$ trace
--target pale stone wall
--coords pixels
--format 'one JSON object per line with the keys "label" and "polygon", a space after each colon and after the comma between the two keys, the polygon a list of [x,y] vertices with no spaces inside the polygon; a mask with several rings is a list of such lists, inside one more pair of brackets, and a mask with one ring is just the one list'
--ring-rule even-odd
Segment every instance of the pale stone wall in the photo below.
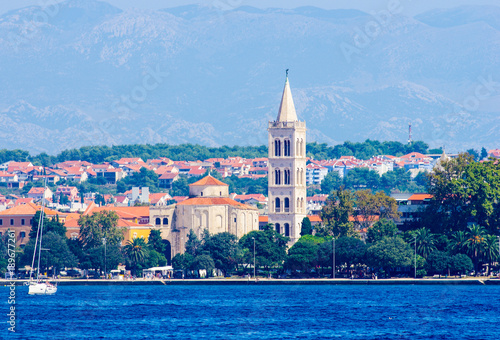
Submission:
{"label": "pale stone wall", "polygon": [[229,197],[228,186],[212,186],[208,185],[206,186],[190,186],[189,190],[190,192],[190,196],[195,197]]}

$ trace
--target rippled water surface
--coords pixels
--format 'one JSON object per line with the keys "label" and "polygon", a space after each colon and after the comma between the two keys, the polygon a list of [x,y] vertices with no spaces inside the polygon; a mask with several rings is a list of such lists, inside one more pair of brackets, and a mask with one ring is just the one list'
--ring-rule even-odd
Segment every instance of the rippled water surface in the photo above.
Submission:
{"label": "rippled water surface", "polygon": [[8,288],[0,287],[2,311],[0,338],[41,339],[285,339],[500,339],[500,286],[366,286],[362,285],[350,286],[243,286],[60,286],[56,296],[27,296],[27,287],[18,287],[16,291],[17,326],[15,335],[7,331]]}

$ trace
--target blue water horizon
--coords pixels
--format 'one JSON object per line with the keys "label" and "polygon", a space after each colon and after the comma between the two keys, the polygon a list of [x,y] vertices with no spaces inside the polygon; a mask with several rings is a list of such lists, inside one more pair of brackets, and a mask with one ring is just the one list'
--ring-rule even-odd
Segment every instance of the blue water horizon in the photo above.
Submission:
{"label": "blue water horizon", "polygon": [[271,286],[222,286],[201,285],[197,286],[60,286],[56,296],[27,296],[27,287],[16,287],[16,333],[9,332],[7,321],[9,287],[1,287],[3,328],[0,333],[2,339],[206,339],[498,339],[498,328],[500,324],[499,286],[459,286],[451,285],[429,286],[400,286],[396,285],[366,286],[281,285]]}

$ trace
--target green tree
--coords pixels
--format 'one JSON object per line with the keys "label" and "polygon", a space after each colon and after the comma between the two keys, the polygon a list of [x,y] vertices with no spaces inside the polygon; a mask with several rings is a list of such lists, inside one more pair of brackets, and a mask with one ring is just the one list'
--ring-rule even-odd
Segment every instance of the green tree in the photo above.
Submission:
{"label": "green tree", "polygon": [[142,265],[146,259],[147,253],[147,245],[143,238],[137,238],[132,241],[128,241],[126,245],[122,248],[124,253],[127,257],[131,265],[133,275],[136,275],[138,267]]}
{"label": "green tree", "polygon": [[396,200],[388,196],[382,191],[373,194],[371,190],[360,190],[355,193],[355,204],[356,208],[354,211],[354,223],[360,228],[367,228],[379,219],[398,219],[400,214],[399,214]]}
{"label": "green tree", "polygon": [[317,262],[317,244],[313,240],[305,239],[304,240],[301,238],[289,249],[288,254],[284,263],[284,268],[296,271],[297,270],[301,272],[308,273],[316,266]]}
{"label": "green tree", "polygon": [[253,231],[243,236],[239,242],[242,248],[246,250],[242,259],[247,264],[253,264],[253,256],[254,238],[255,240],[255,247],[256,267],[264,267],[267,271],[270,268],[275,267],[282,264],[286,257],[287,244],[290,239],[276,232],[272,224],[269,224],[264,227],[262,231]]}
{"label": "green tree", "polygon": [[84,258],[81,264],[82,269],[94,269],[98,270],[102,272],[106,269],[107,273],[111,270],[117,268],[118,264],[124,263],[124,259],[120,245],[116,244],[112,244],[110,245],[106,244],[106,249],[104,245],[88,249],[85,253]]}
{"label": "green tree", "polygon": [[436,250],[435,241],[435,235],[431,233],[428,229],[424,228],[422,228],[415,231],[417,246],[417,253],[427,259],[430,253],[431,253]]}
{"label": "green tree", "polygon": [[383,268],[384,273],[389,274],[392,269],[399,267],[408,267],[412,265],[413,253],[409,245],[400,237],[384,237],[379,241],[370,246],[367,250],[367,264],[376,269],[379,268]]}
{"label": "green tree", "polygon": [[473,269],[473,265],[472,261],[467,255],[463,254],[456,254],[450,258],[450,270],[453,272],[457,275],[463,274],[465,275]]}
{"label": "green tree", "polygon": [[[50,268],[56,268],[57,270],[52,272],[55,274],[62,269],[66,267],[73,267],[77,265],[77,258],[70,250],[66,242],[66,239],[60,235],[52,231],[50,231],[43,235],[43,249],[41,252],[41,257],[40,262],[41,272],[45,272]],[[21,265],[27,265],[31,266],[35,243],[35,239],[30,239],[24,249],[21,261]]]}
{"label": "green tree", "polygon": [[151,230],[149,235],[148,238],[148,246],[161,254],[163,254],[165,251],[166,246],[165,245],[161,236],[161,231],[156,229],[152,229],[154,230]]}
{"label": "green tree", "polygon": [[102,238],[106,238],[107,244],[120,244],[124,237],[122,231],[117,228],[118,216],[116,212],[104,210],[100,212],[96,212],[91,215],[82,215],[79,220],[78,223],[80,227],[80,236],[84,249],[88,249],[102,246]]}
{"label": "green tree", "polygon": [[349,222],[349,216],[354,212],[354,201],[352,192],[341,187],[339,190],[333,192],[328,198],[326,203],[323,207],[320,215],[324,225],[324,229],[323,231],[319,229],[319,236],[325,236],[330,235],[337,238],[341,236],[356,236],[352,223]]}
{"label": "green tree", "polygon": [[313,228],[311,224],[310,220],[308,217],[304,217],[302,221],[301,233],[300,234],[301,236],[308,235],[312,235]]}
{"label": "green tree", "polygon": [[143,269],[155,267],[161,267],[166,265],[167,261],[164,255],[163,254],[148,246],[147,248],[146,246],[146,251],[144,267]]}
{"label": "green tree", "polygon": [[500,246],[499,243],[500,241],[496,236],[492,235],[486,235],[486,240],[484,247],[484,259],[488,264],[488,277],[490,274],[493,263],[498,261],[499,257]]}
{"label": "green tree", "polygon": [[[61,237],[65,237],[67,230],[63,223],[60,222],[58,214],[57,216],[51,218],[45,215],[43,226],[43,235],[49,232],[53,232],[61,236]],[[37,211],[34,216],[32,220],[32,225],[29,234],[29,239],[36,239],[37,232],[41,214],[41,212]]]}
{"label": "green tree", "polygon": [[398,233],[398,229],[396,225],[393,221],[385,219],[380,219],[382,220],[377,221],[373,226],[368,228],[367,233],[367,243],[374,243],[379,241],[385,237],[397,237]]}
{"label": "green tree", "polygon": [[339,190],[342,185],[342,178],[340,178],[339,173],[336,171],[330,171],[324,178],[321,183],[321,192],[325,194],[331,194],[334,190]]}
{"label": "green tree", "polygon": [[362,241],[356,238],[350,237],[341,237],[335,241],[335,247],[336,263],[343,265],[351,272],[352,265],[360,265],[365,263],[365,259],[367,248],[366,244]]}
{"label": "green tree", "polygon": [[190,255],[192,254],[186,253],[182,254],[178,253],[172,259],[172,266],[174,270],[182,270],[184,271],[189,270],[192,266],[194,260],[194,256]]}
{"label": "green tree", "polygon": [[215,268],[221,270],[224,276],[225,276],[231,273],[237,264],[239,248],[238,240],[236,236],[227,232],[213,234],[207,239],[203,246],[203,250],[208,252],[213,260]]}
{"label": "green tree", "polygon": [[184,177],[180,177],[180,178],[172,183],[172,188],[169,192],[172,197],[177,196],[188,196],[189,194],[189,185],[187,179]]}
{"label": "green tree", "polygon": [[201,254],[202,250],[202,243],[198,238],[194,230],[190,229],[189,236],[188,234],[188,239],[185,244],[185,249],[186,253],[187,253],[194,257]]}
{"label": "green tree", "polygon": [[211,277],[212,272],[215,268],[215,264],[213,259],[212,259],[210,255],[206,254],[202,254],[200,255],[199,255],[194,258],[192,263],[190,269],[198,271],[198,277],[201,277],[200,272],[200,270],[205,270],[206,272],[207,277]]}
{"label": "green tree", "polygon": [[367,168],[354,168],[348,172],[344,179],[344,183],[346,188],[359,190],[360,189],[368,189],[375,190],[380,187],[380,177],[376,171],[372,171]]}
{"label": "green tree", "polygon": [[476,275],[481,271],[479,266],[482,255],[486,249],[487,241],[486,233],[484,228],[478,225],[471,225],[465,234],[467,239],[465,243],[468,252],[472,258],[474,262],[474,268]]}
{"label": "green tree", "polygon": [[436,250],[429,254],[426,260],[427,260],[427,269],[429,273],[433,274],[437,274],[441,275],[445,274],[445,272],[450,266],[450,257],[447,253],[439,251]]}

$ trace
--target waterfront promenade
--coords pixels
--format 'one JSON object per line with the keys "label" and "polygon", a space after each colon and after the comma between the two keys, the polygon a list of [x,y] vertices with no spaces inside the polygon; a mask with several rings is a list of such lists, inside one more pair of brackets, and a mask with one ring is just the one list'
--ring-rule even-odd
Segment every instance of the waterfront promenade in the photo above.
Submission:
{"label": "waterfront promenade", "polygon": [[[134,286],[137,285],[500,285],[500,279],[496,278],[466,277],[468,278],[432,278],[414,279],[410,278],[384,279],[330,279],[326,278],[322,279],[273,279],[259,278],[255,279],[231,278],[189,279],[144,279],[140,278],[136,279],[117,280],[111,279],[106,280],[102,279],[61,279],[57,280],[58,286],[63,286],[84,285],[82,286],[115,285],[119,286],[128,285]],[[1,279],[0,286],[5,286],[10,285],[12,281]],[[16,285],[20,286],[29,280],[14,280]]]}

